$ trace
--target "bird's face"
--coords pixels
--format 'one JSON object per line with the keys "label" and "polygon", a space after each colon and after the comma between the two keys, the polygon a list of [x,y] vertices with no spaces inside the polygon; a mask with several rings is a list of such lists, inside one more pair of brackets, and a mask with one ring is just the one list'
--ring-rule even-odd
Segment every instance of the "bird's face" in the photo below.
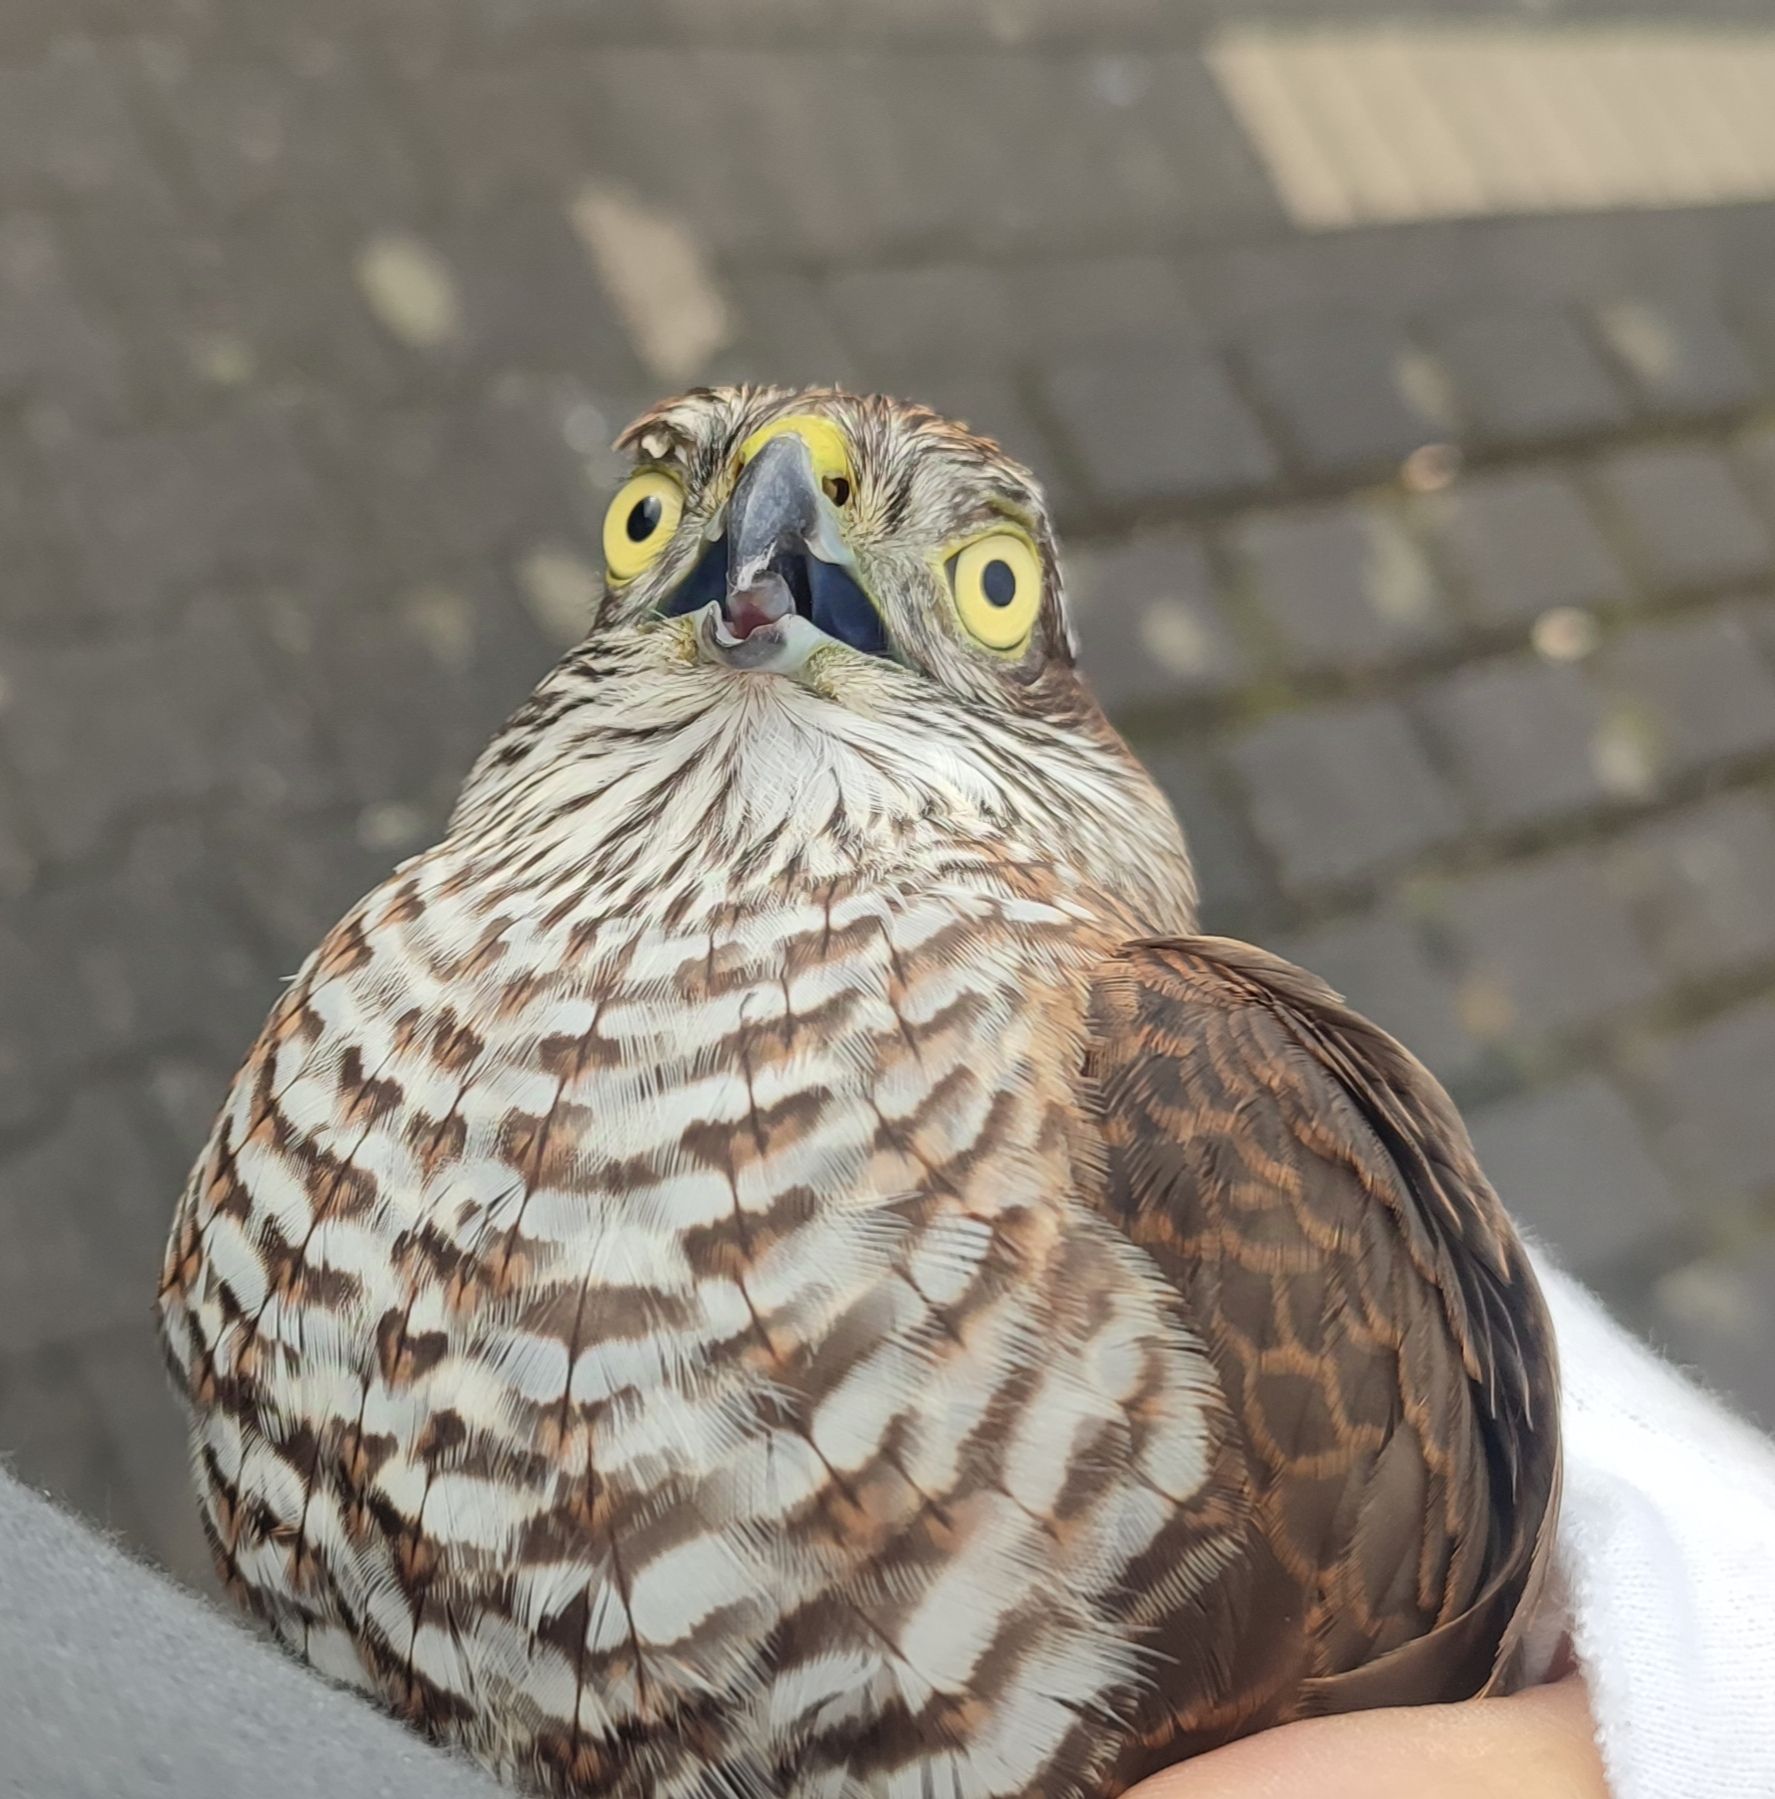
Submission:
{"label": "bird's face", "polygon": [[[753,732],[788,731],[795,754],[739,756],[756,767],[795,764],[798,783],[827,772],[851,794],[889,769],[880,812],[962,819],[980,836],[1066,847],[1087,878],[1147,902],[1144,910],[1169,929],[1187,922],[1193,894],[1181,837],[1168,807],[1077,677],[1054,543],[1040,492],[1030,475],[989,442],[919,406],[831,390],[702,389],[649,411],[618,442],[635,464],[608,510],[604,531],[607,584],[592,641],[637,650],[652,676],[677,668],[684,717],[715,706]],[[630,717],[657,716],[635,687]],[[777,818],[753,793],[755,817]]]}
{"label": "bird's face", "polygon": [[695,393],[651,411],[621,439],[637,465],[609,509],[604,532],[608,621],[685,620],[703,662],[737,672],[774,674],[816,686],[832,698],[878,692],[899,673],[971,705],[1026,710],[1057,669],[1070,673],[1072,658],[1053,543],[1039,492],[1030,476],[991,444],[918,407],[829,391],[736,389]]}

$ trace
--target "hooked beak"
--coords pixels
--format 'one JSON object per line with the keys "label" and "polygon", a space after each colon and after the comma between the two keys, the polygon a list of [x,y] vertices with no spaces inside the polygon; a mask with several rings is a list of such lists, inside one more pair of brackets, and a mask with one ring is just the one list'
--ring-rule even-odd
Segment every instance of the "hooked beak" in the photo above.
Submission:
{"label": "hooked beak", "polygon": [[791,431],[766,442],[741,472],[728,505],[725,539],[712,546],[665,607],[671,615],[703,610],[698,637],[705,657],[731,667],[792,673],[822,643],[837,641],[872,654],[887,656],[890,647],[879,614],[855,577],[855,562],[839,531],[836,508],[819,487],[807,443]]}

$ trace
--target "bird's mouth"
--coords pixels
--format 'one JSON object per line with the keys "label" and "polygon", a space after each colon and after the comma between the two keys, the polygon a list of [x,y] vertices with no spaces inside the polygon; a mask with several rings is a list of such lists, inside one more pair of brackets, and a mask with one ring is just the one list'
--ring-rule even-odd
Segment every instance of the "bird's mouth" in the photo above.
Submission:
{"label": "bird's mouth", "polygon": [[857,578],[855,562],[839,531],[836,510],[815,478],[807,445],[796,435],[785,433],[767,442],[741,473],[728,506],[721,535],[709,543],[690,572],[660,608],[668,618],[699,614],[698,645],[704,659],[736,668],[792,673],[821,645],[836,643],[879,657],[892,652],[879,612]]}

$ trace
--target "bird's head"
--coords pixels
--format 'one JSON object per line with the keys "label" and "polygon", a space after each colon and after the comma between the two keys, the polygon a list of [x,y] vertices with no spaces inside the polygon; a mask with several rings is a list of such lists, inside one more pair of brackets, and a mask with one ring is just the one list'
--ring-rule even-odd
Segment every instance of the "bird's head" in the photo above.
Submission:
{"label": "bird's head", "polygon": [[918,406],[839,392],[739,388],[697,392],[655,408],[631,426],[618,443],[636,465],[610,506],[604,529],[608,620],[687,620],[701,658],[712,666],[812,682],[836,699],[848,681],[877,686],[884,666],[977,705],[1026,710],[1073,663],[1053,538],[1034,479],[990,442]]}
{"label": "bird's head", "polygon": [[955,793],[993,829],[1033,838],[1064,825],[1088,855],[1089,871],[1151,895],[1169,925],[1189,906],[1190,883],[1181,840],[1169,808],[1101,713],[1076,671],[1056,546],[1041,492],[1033,477],[992,443],[920,406],[830,389],[701,389],[647,411],[618,441],[634,465],[608,509],[603,535],[607,582],[592,636],[607,645],[647,642],[650,655],[694,671],[696,692],[745,691],[748,717],[791,715],[796,731],[820,729],[886,767],[897,747],[931,791],[918,802],[927,814]]}

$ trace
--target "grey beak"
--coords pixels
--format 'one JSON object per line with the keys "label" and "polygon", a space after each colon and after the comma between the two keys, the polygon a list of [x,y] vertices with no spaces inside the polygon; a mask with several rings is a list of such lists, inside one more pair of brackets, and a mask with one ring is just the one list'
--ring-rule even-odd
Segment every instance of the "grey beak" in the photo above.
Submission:
{"label": "grey beak", "polygon": [[815,476],[808,444],[790,431],[767,442],[742,471],[729,504],[729,594],[751,591],[779,557],[801,551],[835,563],[849,560],[833,526],[826,499]]}
{"label": "grey beak", "polygon": [[883,622],[855,575],[856,563],[839,529],[837,509],[821,489],[806,441],[790,431],[768,441],[740,473],[729,503],[727,518],[728,575],[722,610],[725,628],[732,638],[742,641],[798,613],[832,639],[874,655],[891,653]]}

